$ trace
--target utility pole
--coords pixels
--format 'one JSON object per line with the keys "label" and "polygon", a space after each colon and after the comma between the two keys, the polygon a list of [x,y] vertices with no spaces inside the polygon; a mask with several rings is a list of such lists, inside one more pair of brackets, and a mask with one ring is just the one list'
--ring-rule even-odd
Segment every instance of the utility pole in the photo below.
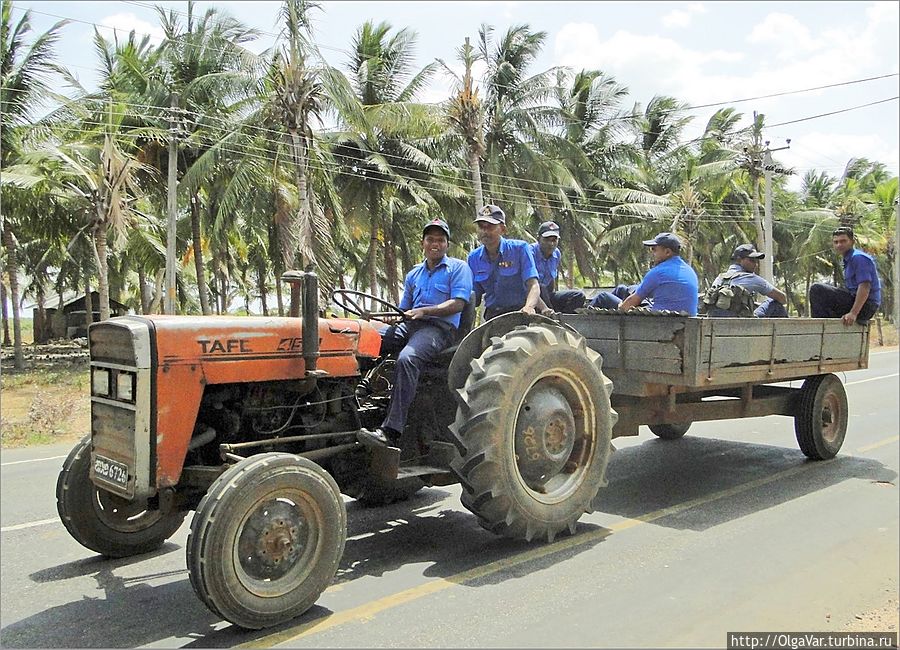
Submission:
{"label": "utility pole", "polygon": [[765,279],[774,284],[774,263],[773,256],[774,252],[773,241],[774,237],[773,226],[772,201],[772,182],[773,172],[786,173],[791,172],[776,167],[771,156],[772,152],[789,149],[791,139],[786,139],[787,146],[774,149],[769,148],[770,141],[765,142],[766,148],[764,152],[763,166],[765,177],[765,209],[763,230],[764,230],[764,257],[761,264],[761,274]]}
{"label": "utility pole", "polygon": [[164,312],[170,314],[176,314],[176,227],[177,205],[177,117],[178,95],[174,92],[171,97],[170,137],[168,159],[168,212],[166,258],[166,288]]}

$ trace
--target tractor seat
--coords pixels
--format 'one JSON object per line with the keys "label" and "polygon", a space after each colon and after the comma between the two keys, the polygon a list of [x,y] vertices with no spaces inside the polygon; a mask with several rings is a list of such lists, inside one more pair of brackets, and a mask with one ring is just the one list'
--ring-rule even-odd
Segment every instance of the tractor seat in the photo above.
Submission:
{"label": "tractor seat", "polygon": [[460,320],[455,339],[452,345],[441,351],[437,357],[429,366],[439,367],[444,368],[448,366],[458,348],[459,344],[472,329],[474,323],[476,310],[475,301],[475,294],[473,292],[460,315]]}

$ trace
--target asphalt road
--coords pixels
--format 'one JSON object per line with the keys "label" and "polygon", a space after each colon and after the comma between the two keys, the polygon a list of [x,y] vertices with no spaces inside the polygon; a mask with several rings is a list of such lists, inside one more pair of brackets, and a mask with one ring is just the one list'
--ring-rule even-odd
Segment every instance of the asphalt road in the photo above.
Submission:
{"label": "asphalt road", "polygon": [[727,631],[839,631],[854,615],[880,606],[898,591],[900,543],[898,477],[898,354],[896,349],[870,355],[870,369],[844,374],[851,411],[847,441],[836,460],[808,462],[796,446],[791,419],[781,416],[696,424],[681,441],[659,441],[644,427],[637,438],[618,439],[609,470],[610,485],[599,493],[596,513],[582,517],[575,536],[564,535],[551,544],[528,544],[500,539],[483,530],[459,503],[459,486],[425,489],[407,503],[369,510],[348,501],[350,527],[345,554],[336,581],[305,616],[281,628],[260,632],[240,631],[209,612],[192,593],[183,558],[189,522],[157,553],[124,560],[104,560],[72,541],[56,517],[54,491],[56,477],[68,448],[58,446],[4,451],[0,460],[0,562],[2,593],[0,644],[4,647],[274,647],[723,647]]}

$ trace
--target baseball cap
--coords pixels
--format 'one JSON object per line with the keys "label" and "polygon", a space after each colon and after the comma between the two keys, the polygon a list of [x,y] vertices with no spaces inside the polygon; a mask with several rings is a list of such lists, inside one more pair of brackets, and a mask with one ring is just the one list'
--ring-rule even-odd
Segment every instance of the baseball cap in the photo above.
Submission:
{"label": "baseball cap", "polygon": [[679,238],[674,234],[667,232],[660,232],[653,240],[646,240],[641,243],[646,246],[662,246],[670,249],[677,253],[680,251],[682,244]]}
{"label": "baseball cap", "polygon": [[493,224],[505,224],[505,214],[503,210],[497,206],[492,204],[488,204],[481,208],[478,212],[475,219],[476,222],[483,221]]}
{"label": "baseball cap", "polygon": [[449,225],[443,220],[436,218],[425,224],[422,231],[423,237],[429,228],[436,227],[441,229],[446,235],[449,241],[450,237],[450,232]]}
{"label": "baseball cap", "polygon": [[744,258],[761,259],[765,258],[765,254],[758,251],[750,244],[741,244],[735,248],[731,259],[742,259]]}
{"label": "baseball cap", "polygon": [[541,224],[539,228],[539,237],[560,237],[560,228],[558,224],[552,221],[546,221]]}

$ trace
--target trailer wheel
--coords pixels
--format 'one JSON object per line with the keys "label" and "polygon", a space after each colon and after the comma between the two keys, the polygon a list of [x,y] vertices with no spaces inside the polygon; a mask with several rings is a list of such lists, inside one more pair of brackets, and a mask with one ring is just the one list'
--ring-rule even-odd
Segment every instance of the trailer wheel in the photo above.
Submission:
{"label": "trailer wheel", "polygon": [[845,389],[839,378],[833,374],[825,374],[807,378],[802,386],[799,401],[799,406],[794,419],[794,426],[797,441],[802,452],[808,457],[815,460],[824,460],[833,458],[840,450],[846,435],[848,419],[848,404]]}
{"label": "trailer wheel", "polygon": [[674,440],[682,438],[689,429],[692,422],[673,424],[656,424],[648,425],[650,430],[658,437],[665,440]]}
{"label": "trailer wheel", "polygon": [[587,347],[584,338],[565,329],[540,325],[519,326],[495,340],[471,365],[471,372],[462,389],[457,392],[458,410],[451,430],[456,436],[461,455],[451,465],[463,484],[462,504],[477,516],[481,525],[496,534],[529,541],[535,538],[552,541],[557,533],[567,529],[573,533],[581,514],[592,511],[591,501],[606,482],[604,476],[611,449],[611,432],[617,416],[610,406],[611,383],[601,372],[602,357]]}
{"label": "trailer wheel", "polygon": [[73,538],[87,548],[110,558],[121,558],[149,552],[159,547],[178,530],[187,515],[185,511],[149,509],[146,500],[139,499],[129,500],[97,488],[89,478],[91,437],[84,437],[70,452],[64,463],[56,485],[57,510],[62,523]]}
{"label": "trailer wheel", "polygon": [[362,449],[336,456],[331,461],[329,467],[342,493],[355,499],[367,507],[379,507],[407,500],[419,491],[425,486],[423,481],[415,477],[389,481],[372,474],[367,456]]}
{"label": "trailer wheel", "polygon": [[186,554],[191,583],[198,596],[211,610],[237,626],[249,629],[258,629],[278,624],[300,615],[311,607],[333,579],[343,552],[346,536],[346,512],[337,486],[325,470],[308,459],[285,453],[264,453],[242,460],[230,468],[215,481],[201,501],[192,522]]}

